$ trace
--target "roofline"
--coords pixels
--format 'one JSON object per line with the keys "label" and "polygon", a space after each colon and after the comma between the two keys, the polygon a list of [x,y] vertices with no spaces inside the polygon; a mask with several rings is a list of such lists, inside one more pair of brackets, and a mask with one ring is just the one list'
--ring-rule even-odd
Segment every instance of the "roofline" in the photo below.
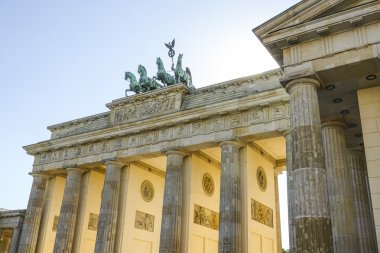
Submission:
{"label": "roofline", "polygon": [[[277,20],[281,17],[288,13],[292,10],[294,10],[298,7],[305,5],[305,6],[292,14],[293,16],[298,14],[302,12],[306,9],[315,4],[319,2],[319,0],[303,0],[298,3],[295,4],[289,8],[265,22],[258,26],[252,29],[252,31],[259,39],[261,42],[261,35],[265,34],[267,32],[272,29],[273,26],[276,26],[276,24],[274,24],[266,29],[262,31],[259,32],[259,30],[272,23],[273,23],[273,21]],[[306,5],[307,2],[309,2],[309,5]],[[282,22],[281,20],[278,22]]]}

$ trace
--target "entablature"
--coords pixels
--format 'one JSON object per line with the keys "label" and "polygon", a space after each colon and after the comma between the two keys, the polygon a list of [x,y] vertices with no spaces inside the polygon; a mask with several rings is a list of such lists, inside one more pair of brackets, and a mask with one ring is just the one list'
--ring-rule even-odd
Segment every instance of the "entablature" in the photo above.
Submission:
{"label": "entablature", "polygon": [[[344,43],[340,42],[335,44],[328,44],[329,40],[325,41],[325,37],[334,38],[331,36],[339,37],[339,34],[344,32],[358,30],[358,28],[379,22],[380,18],[380,1],[352,1],[344,0],[342,1],[321,1],[316,3],[312,3],[310,7],[305,9],[292,17],[291,14],[292,10],[287,10],[290,12],[289,21],[278,24],[272,27],[270,23],[276,23],[276,20],[272,20],[253,30],[257,37],[259,38],[279,64],[282,66],[289,64],[289,56],[285,56],[285,49],[288,51],[299,48],[302,44],[308,51],[319,50],[310,48],[310,43],[323,43],[330,48],[331,51],[341,51],[339,50],[333,50],[334,45],[342,45],[344,48]],[[357,44],[363,44],[363,41],[356,42],[354,37],[351,39]],[[297,52],[293,52],[292,58],[297,58]],[[265,30],[265,26],[272,28]],[[302,1],[305,3],[314,1]],[[360,29],[358,33],[364,33]],[[369,40],[367,44],[372,44]]]}

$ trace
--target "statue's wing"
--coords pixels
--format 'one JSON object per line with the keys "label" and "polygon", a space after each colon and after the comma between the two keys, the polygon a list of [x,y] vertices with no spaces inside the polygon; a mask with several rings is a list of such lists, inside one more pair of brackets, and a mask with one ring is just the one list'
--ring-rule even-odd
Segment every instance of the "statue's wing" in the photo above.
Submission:
{"label": "statue's wing", "polygon": [[175,39],[173,39],[171,46],[174,47],[175,45]]}
{"label": "statue's wing", "polygon": [[165,43],[165,45],[169,50],[171,47],[169,44]]}

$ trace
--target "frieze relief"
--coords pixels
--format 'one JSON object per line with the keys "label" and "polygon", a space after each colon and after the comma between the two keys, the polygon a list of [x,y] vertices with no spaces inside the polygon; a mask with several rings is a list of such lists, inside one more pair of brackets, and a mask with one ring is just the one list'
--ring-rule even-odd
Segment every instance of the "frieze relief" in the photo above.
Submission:
{"label": "frieze relief", "polygon": [[101,154],[129,148],[135,148],[147,145],[152,145],[161,142],[211,133],[217,131],[222,131],[235,128],[246,127],[257,124],[266,123],[274,120],[289,119],[289,104],[285,104],[267,105],[262,105],[239,113],[218,115],[218,116],[201,120],[171,126],[167,126],[157,129],[131,135],[111,138],[103,140],[91,142],[73,147],[58,149],[36,155],[35,165],[40,165],[88,156]]}
{"label": "frieze relief", "polygon": [[125,107],[115,109],[114,124],[121,124],[129,122],[134,120],[151,116],[154,116],[162,114],[172,112],[175,108],[175,102],[176,98],[173,94],[173,96],[167,96],[150,101],[135,102],[131,105],[129,104]]}
{"label": "frieze relief", "polygon": [[155,216],[150,214],[139,211],[136,210],[135,223],[135,228],[148,231],[150,232],[154,232],[154,222]]}
{"label": "frieze relief", "polygon": [[206,208],[196,204],[194,204],[194,223],[202,226],[216,230],[219,230],[219,213]]}
{"label": "frieze relief", "polygon": [[251,218],[256,221],[260,223],[268,226],[273,228],[273,209],[270,208],[259,202],[255,200],[251,199]]}

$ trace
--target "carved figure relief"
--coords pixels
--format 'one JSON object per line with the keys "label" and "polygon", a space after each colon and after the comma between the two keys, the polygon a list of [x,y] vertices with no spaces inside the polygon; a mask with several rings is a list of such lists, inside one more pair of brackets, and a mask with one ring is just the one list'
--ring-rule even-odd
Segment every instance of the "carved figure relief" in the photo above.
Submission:
{"label": "carved figure relief", "polygon": [[53,232],[56,232],[57,230],[59,220],[59,216],[54,216],[53,224],[52,229]]}
{"label": "carved figure relief", "polygon": [[154,218],[156,217],[150,214],[146,213],[136,210],[135,223],[135,228],[145,230],[151,232],[155,231],[154,230]]}
{"label": "carved figure relief", "polygon": [[270,226],[268,227],[273,227],[273,209],[270,208],[266,206],[255,200],[251,199],[251,218],[256,221],[265,225]]}
{"label": "carved figure relief", "polygon": [[209,173],[205,173],[203,176],[202,181],[202,185],[204,192],[207,196],[212,196],[214,192],[214,182],[212,177]]}
{"label": "carved figure relief", "polygon": [[98,226],[99,215],[98,214],[90,213],[89,218],[88,229],[91,230],[96,231]]}
{"label": "carved figure relief", "polygon": [[267,185],[267,179],[266,174],[264,169],[261,166],[257,168],[256,177],[258,185],[260,189],[260,190],[265,191],[266,191]]}
{"label": "carved figure relief", "polygon": [[140,189],[142,198],[147,202],[151,202],[154,197],[154,189],[153,184],[148,180],[146,180],[142,182],[141,187]]}
{"label": "carved figure relief", "polygon": [[142,117],[156,115],[169,111],[175,108],[175,96],[169,97],[163,97],[152,101],[144,102],[137,103],[133,105],[129,105],[128,107],[124,108],[117,109],[115,112],[115,117],[114,121],[116,124],[123,123]]}
{"label": "carved figure relief", "polygon": [[198,224],[205,227],[217,230],[219,230],[219,213],[198,205],[194,204],[194,223]]}

